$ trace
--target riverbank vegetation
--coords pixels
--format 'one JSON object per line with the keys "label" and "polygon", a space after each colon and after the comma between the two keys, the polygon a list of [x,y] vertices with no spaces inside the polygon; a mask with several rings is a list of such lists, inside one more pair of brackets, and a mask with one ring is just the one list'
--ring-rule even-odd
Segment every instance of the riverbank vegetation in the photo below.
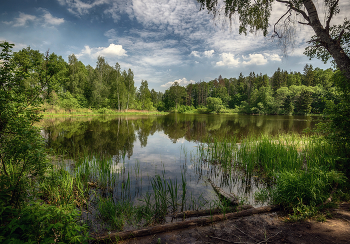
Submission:
{"label": "riverbank vegetation", "polygon": [[[276,78],[261,86],[254,87],[260,81],[266,81],[263,75],[251,80],[243,77],[234,80],[220,78],[211,82],[203,82],[182,87],[175,83],[164,95],[153,92],[158,100],[154,104],[151,96],[142,97],[142,91],[148,89],[147,82],[143,80],[138,94],[133,84],[132,70],[120,72],[119,66],[112,68],[100,57],[95,69],[87,67],[70,55],[70,66],[54,54],[41,54],[28,48],[13,54],[11,44],[5,42],[1,44],[0,95],[0,158],[1,162],[0,181],[0,241],[4,243],[17,242],[88,242],[93,232],[122,229],[128,226],[136,227],[164,222],[167,215],[191,209],[219,208],[225,213],[226,203],[206,199],[202,196],[193,196],[188,192],[185,169],[180,179],[168,179],[161,173],[147,179],[143,178],[138,166],[127,170],[123,167],[123,160],[130,152],[131,145],[128,137],[136,139],[134,131],[130,130],[126,136],[121,136],[119,142],[124,145],[123,154],[116,158],[111,158],[89,154],[68,160],[49,160],[45,145],[45,140],[33,124],[42,118],[40,105],[63,107],[72,111],[79,108],[88,113],[88,107],[92,106],[100,114],[107,114],[113,109],[117,111],[135,109],[152,110],[156,103],[163,108],[189,111],[194,108],[201,111],[219,113],[230,107],[230,101],[239,112],[256,113],[271,113],[262,111],[269,111],[307,114],[311,111],[324,112],[326,120],[309,136],[288,135],[251,137],[240,141],[230,138],[218,141],[216,137],[208,137],[207,143],[198,147],[197,154],[190,159],[197,162],[198,169],[220,167],[228,177],[237,171],[244,172],[244,181],[257,177],[266,187],[256,197],[261,201],[268,201],[280,205],[297,219],[306,216],[308,212],[316,212],[333,192],[344,198],[349,198],[349,125],[350,85],[340,72],[330,70],[317,72],[330,78],[318,83],[283,83],[275,86]],[[131,192],[147,184],[151,190],[144,192],[136,203],[131,198]],[[327,100],[318,101],[313,95],[318,88],[329,95],[321,95]],[[77,82],[87,73],[85,82]],[[242,92],[230,92],[242,86]],[[167,129],[175,134],[174,129],[170,124]],[[217,84],[217,88],[210,89],[209,84]],[[83,83],[91,86],[79,88]],[[292,80],[299,74],[291,74]],[[142,146],[143,135],[139,135]],[[193,94],[187,91],[193,88]]]}
{"label": "riverbank vegetation", "polygon": [[240,143],[235,140],[229,139],[225,141],[219,142],[214,139],[209,139],[207,143],[202,144],[198,149],[201,161],[200,164],[215,164],[219,165],[230,175],[232,169],[244,171],[245,177],[249,181],[253,177],[258,177],[268,186],[256,193],[256,200],[265,203],[277,204],[283,208],[287,213],[291,213],[290,218],[296,220],[312,217],[319,214],[319,210],[325,207],[328,198],[332,198],[337,189],[338,196],[344,200],[350,200],[348,177],[344,169],[338,153],[337,146],[324,138],[317,136],[303,136],[292,134],[284,134],[276,136],[263,136],[247,138]]}

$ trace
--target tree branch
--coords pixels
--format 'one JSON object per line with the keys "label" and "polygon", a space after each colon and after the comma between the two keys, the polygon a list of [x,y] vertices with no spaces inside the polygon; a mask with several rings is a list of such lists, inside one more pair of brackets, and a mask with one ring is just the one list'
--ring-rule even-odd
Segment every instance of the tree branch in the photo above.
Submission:
{"label": "tree branch", "polygon": [[304,11],[299,9],[294,6],[292,2],[288,1],[280,0],[275,0],[278,2],[287,4],[290,9],[295,11],[299,13],[304,17],[306,21],[310,23],[310,20],[308,16]]}
{"label": "tree branch", "polygon": [[337,1],[331,6],[329,11],[330,11],[328,18],[326,22],[326,28],[325,28],[327,32],[328,33],[329,33],[330,23],[331,20],[334,14],[335,9],[339,2],[339,0],[335,0]]}
{"label": "tree branch", "polygon": [[339,44],[342,36],[343,36],[345,29],[343,29],[340,33],[337,39],[337,41]]}
{"label": "tree branch", "polygon": [[276,26],[281,20],[283,18],[289,13],[290,13],[291,10],[289,8],[286,13],[282,15],[274,25],[274,32],[277,36],[278,38],[282,38],[282,34],[281,37],[276,30]]}

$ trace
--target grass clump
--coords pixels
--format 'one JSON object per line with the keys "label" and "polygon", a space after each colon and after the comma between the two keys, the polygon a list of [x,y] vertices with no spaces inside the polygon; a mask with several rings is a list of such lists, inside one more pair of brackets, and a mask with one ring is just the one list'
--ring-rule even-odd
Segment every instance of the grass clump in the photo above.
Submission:
{"label": "grass clump", "polygon": [[277,204],[284,208],[287,211],[292,213],[287,219],[291,221],[296,221],[317,216],[322,220],[319,210],[322,205],[330,195],[330,193],[336,185],[344,183],[346,179],[343,173],[332,170],[328,170],[317,168],[310,168],[307,170],[287,170],[275,174],[275,184],[266,190],[261,191],[256,195],[256,199],[261,202],[270,200],[272,204]]}
{"label": "grass clump", "polygon": [[337,186],[343,189],[347,179],[343,173],[338,171],[336,150],[333,145],[323,138],[319,136],[310,136],[290,134],[283,134],[276,136],[263,135],[256,137],[250,137],[245,139],[240,143],[236,143],[236,139],[220,142],[215,141],[199,148],[199,153],[202,160],[212,164],[219,164],[224,169],[236,169],[243,170],[246,178],[255,177],[259,177],[266,187],[256,194],[256,200],[259,202],[268,202],[279,205],[292,214],[288,218],[294,221],[312,217],[317,215],[320,220],[324,219],[320,213],[320,208],[330,195],[332,190]]}
{"label": "grass clump", "polygon": [[334,170],[327,170],[315,168],[311,168],[307,170],[299,170],[287,171],[276,174],[276,182],[275,187],[270,190],[270,193],[274,204],[279,204],[285,208],[288,209],[301,203],[312,206],[316,206],[323,203],[328,198],[331,191],[335,184],[346,182],[343,174]]}
{"label": "grass clump", "polygon": [[133,215],[134,209],[133,204],[128,201],[114,201],[114,199],[110,197],[106,197],[108,198],[100,198],[99,202],[98,203],[98,210],[100,214],[100,217],[109,224],[111,228],[119,231],[123,229],[123,227],[127,221]]}

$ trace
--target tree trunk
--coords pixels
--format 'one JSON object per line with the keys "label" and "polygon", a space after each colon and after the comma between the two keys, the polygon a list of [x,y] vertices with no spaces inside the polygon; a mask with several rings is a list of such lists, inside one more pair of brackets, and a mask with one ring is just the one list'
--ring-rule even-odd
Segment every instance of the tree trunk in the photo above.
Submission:
{"label": "tree trunk", "polygon": [[118,100],[118,110],[121,111],[120,104],[119,92],[119,90],[117,94]]}
{"label": "tree trunk", "polygon": [[241,217],[249,216],[255,214],[259,214],[273,211],[278,210],[278,206],[264,206],[266,207],[253,208],[239,212],[218,215],[214,215],[207,218],[203,218],[172,223],[168,223],[166,224],[138,230],[121,232],[115,232],[108,235],[101,236],[96,238],[92,243],[101,243],[106,242],[110,243],[112,241],[117,241],[144,236],[170,231],[178,229],[189,228],[189,227],[207,225],[212,223],[229,219],[233,219]]}
{"label": "tree trunk", "polygon": [[[194,217],[207,216],[211,215],[218,214],[222,213],[224,211],[222,209],[216,208],[217,209],[203,210],[191,210],[178,213],[172,215],[169,217],[178,218],[189,218]],[[230,207],[225,210],[226,213],[230,213],[240,211],[250,209],[254,207],[251,205],[241,205],[243,206],[234,207]]]}
{"label": "tree trunk", "polygon": [[224,191],[219,187],[214,184],[209,178],[208,181],[212,186],[216,193],[219,195],[220,199],[226,201],[232,205],[238,205],[239,203],[239,201],[237,197],[230,193],[228,193]]}
{"label": "tree trunk", "polygon": [[127,100],[126,113],[128,111],[129,99],[129,91],[128,94]]}
{"label": "tree trunk", "polygon": [[321,45],[325,47],[331,55],[336,63],[338,68],[343,72],[346,78],[350,81],[350,59],[344,51],[340,44],[340,41],[331,38],[328,31],[323,27],[319,19],[317,10],[312,0],[304,0],[304,5],[309,15],[310,25],[320,40]]}

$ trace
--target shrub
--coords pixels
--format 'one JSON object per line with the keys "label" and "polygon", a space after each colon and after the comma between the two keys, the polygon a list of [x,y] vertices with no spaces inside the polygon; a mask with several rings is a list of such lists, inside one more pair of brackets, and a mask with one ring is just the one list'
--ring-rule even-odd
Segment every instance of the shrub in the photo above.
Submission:
{"label": "shrub", "polygon": [[26,206],[18,212],[18,215],[11,219],[11,221],[6,225],[0,227],[0,241],[3,243],[23,243],[21,242],[30,243],[78,243],[87,242],[88,238],[87,231],[87,226],[78,222],[77,219],[80,214],[73,205],[68,205],[64,207],[57,207],[36,202]]}
{"label": "shrub", "polygon": [[113,111],[107,108],[100,108],[100,110],[99,108],[97,112],[100,114],[111,114]]}
{"label": "shrub", "polygon": [[214,112],[219,113],[224,107],[222,103],[222,100],[220,98],[208,97],[207,100],[207,106],[208,112]]}
{"label": "shrub", "polygon": [[341,183],[345,182],[345,176],[341,173],[334,170],[326,170],[315,168],[310,168],[307,170],[291,170],[276,174],[276,183],[274,187],[267,191],[261,193],[260,198],[264,196],[270,196],[273,203],[280,205],[286,209],[293,210],[293,207],[298,206],[301,204],[308,206],[316,206],[324,202],[328,197],[334,183]]}

